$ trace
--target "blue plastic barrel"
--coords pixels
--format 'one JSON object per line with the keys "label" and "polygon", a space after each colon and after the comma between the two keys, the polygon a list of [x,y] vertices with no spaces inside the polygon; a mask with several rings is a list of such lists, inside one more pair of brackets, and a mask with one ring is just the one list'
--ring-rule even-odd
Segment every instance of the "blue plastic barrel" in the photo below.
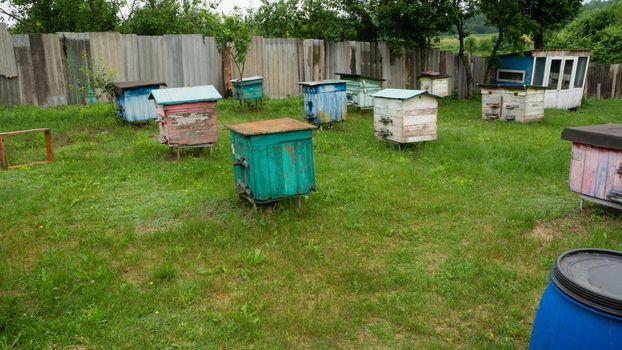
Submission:
{"label": "blue plastic barrel", "polygon": [[597,350],[604,349],[622,349],[622,252],[600,249],[578,249],[564,253],[558,257],[552,270],[549,275],[550,281],[543,295],[537,310],[532,331],[529,350],[581,349]]}

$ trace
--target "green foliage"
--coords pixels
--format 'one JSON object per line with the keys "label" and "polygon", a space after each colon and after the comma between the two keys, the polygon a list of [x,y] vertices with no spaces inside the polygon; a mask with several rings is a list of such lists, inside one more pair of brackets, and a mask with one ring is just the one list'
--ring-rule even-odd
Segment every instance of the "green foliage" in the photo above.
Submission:
{"label": "green foliage", "polygon": [[[344,1],[336,0],[323,1],[319,0],[280,0],[274,1],[262,0],[262,4],[253,16],[253,21],[256,23],[258,34],[267,37],[298,38],[312,38],[333,41],[354,40],[358,38],[369,39],[368,29],[364,27],[364,21],[358,26],[354,15],[361,19],[369,15],[363,3],[350,4]],[[353,16],[349,16],[345,11],[352,11]],[[356,29],[361,29],[360,34]]]}
{"label": "green foliage", "polygon": [[604,63],[618,63],[622,62],[622,2],[618,1],[613,1],[595,6],[587,7],[581,14],[564,28],[555,33],[547,42],[547,46],[553,48],[586,48],[592,50],[592,61]]}
{"label": "green foliage", "polygon": [[247,53],[254,34],[254,28],[252,22],[238,11],[230,15],[223,16],[215,26],[213,34],[219,51],[224,54],[230,55],[239,73],[239,79],[243,78]]}
{"label": "green foliage", "polygon": [[527,25],[523,34],[527,33],[531,34],[533,39],[535,48],[540,49],[544,48],[544,33],[558,27],[569,20],[578,13],[581,7],[582,0],[518,0],[519,7],[522,15],[525,19]]}
{"label": "green foliage", "polygon": [[[403,149],[375,140],[370,112],[351,110],[344,130],[314,131],[313,140],[318,189],[300,209],[290,199],[261,208],[257,213],[237,197],[234,187],[228,131],[222,126],[239,122],[288,116],[303,119],[303,99],[268,100],[261,113],[243,110],[231,99],[218,102],[219,138],[213,152],[188,153],[179,160],[158,142],[158,124],[131,127],[108,117],[108,105],[0,108],[0,125],[9,130],[52,127],[56,162],[0,173],[0,347],[23,349],[243,349],[349,349],[372,348],[407,349],[527,349],[533,317],[556,255],[577,247],[597,247],[621,250],[621,213],[593,205],[578,211],[578,196],[567,189],[571,144],[558,138],[564,127],[622,121],[619,100],[589,100],[576,112],[546,109],[544,122],[529,125],[481,120],[481,101],[443,100],[438,111],[438,140]],[[13,163],[18,163],[26,150],[12,138],[5,139]]]}
{"label": "green foliage", "polygon": [[125,21],[121,27],[122,32],[144,35],[185,34],[196,34],[210,32],[212,31],[216,20],[216,16],[212,11],[210,7],[200,0],[185,0],[181,1],[173,0],[148,0],[145,4],[131,12],[129,18]]}
{"label": "green foliage", "polygon": [[451,2],[443,0],[420,1],[404,0],[395,0],[393,1],[383,1],[377,11],[377,16],[379,24],[380,35],[380,39],[388,42],[393,47],[401,46],[410,47],[430,47],[433,43],[438,41],[438,33],[445,31],[452,25],[450,14],[451,10]]}
{"label": "green foliage", "polygon": [[0,11],[15,22],[12,32],[21,33],[50,33],[68,31],[68,32],[113,31],[117,29],[119,20],[117,14],[121,8],[118,2],[107,0],[0,0]]}

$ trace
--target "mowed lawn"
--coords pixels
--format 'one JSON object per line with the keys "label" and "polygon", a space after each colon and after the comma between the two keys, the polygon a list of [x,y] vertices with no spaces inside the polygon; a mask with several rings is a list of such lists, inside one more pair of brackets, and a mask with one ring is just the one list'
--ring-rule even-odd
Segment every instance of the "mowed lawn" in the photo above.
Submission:
{"label": "mowed lawn", "polygon": [[[351,111],[344,129],[313,131],[318,192],[305,199],[300,211],[292,200],[254,210],[238,198],[234,190],[229,132],[224,125],[235,122],[287,116],[302,119],[302,99],[270,100],[261,112],[239,110],[234,100],[218,102],[219,141],[213,152],[188,152],[179,160],[157,141],[156,123],[140,127],[124,125],[109,115],[109,106],[0,109],[0,131],[52,127],[56,153],[55,163],[0,172],[0,347],[55,349],[126,349],[309,348],[523,349],[528,345],[534,313],[554,259],[563,251],[581,247],[621,248],[622,216],[616,211],[590,204],[580,212],[578,195],[569,192],[567,184],[571,143],[559,139],[563,127],[608,122],[622,122],[622,100],[590,100],[576,112],[547,110],[544,123],[526,124],[481,121],[479,101],[445,100],[439,108],[438,140],[403,149],[377,141],[372,133],[372,113]],[[41,159],[45,154],[41,135],[7,138],[10,163]]]}

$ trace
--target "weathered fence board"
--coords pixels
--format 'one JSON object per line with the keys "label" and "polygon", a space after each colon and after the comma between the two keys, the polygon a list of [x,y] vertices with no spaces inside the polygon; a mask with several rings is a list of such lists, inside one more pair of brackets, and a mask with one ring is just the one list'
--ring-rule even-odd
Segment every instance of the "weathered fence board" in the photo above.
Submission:
{"label": "weathered fence board", "polygon": [[17,66],[14,53],[12,47],[12,39],[4,24],[0,22],[0,76],[4,76],[6,78],[13,78],[17,77]]}
{"label": "weathered fence board", "polygon": [[91,56],[90,52],[89,37],[89,33],[58,33],[63,54],[62,56],[66,88],[66,96],[68,104],[78,104],[87,103],[89,96],[89,91],[92,91],[92,84],[85,71],[92,68],[90,61]]}

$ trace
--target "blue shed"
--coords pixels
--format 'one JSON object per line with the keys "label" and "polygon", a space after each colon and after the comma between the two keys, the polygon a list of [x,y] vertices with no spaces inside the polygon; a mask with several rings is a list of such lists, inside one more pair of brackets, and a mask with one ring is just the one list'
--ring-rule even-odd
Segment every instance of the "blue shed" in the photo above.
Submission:
{"label": "blue shed", "polygon": [[305,119],[310,122],[317,125],[331,124],[338,122],[342,122],[346,119],[347,113],[346,80],[325,80],[323,81],[299,82],[303,89],[304,101]]}
{"label": "blue shed", "polygon": [[166,86],[166,82],[147,80],[139,81],[115,82],[114,84],[116,99],[117,113],[118,117],[127,122],[142,122],[155,119],[157,118],[156,110],[153,102],[149,101],[149,96],[152,90],[160,89],[161,86]]}
{"label": "blue shed", "polygon": [[589,50],[572,50],[533,50],[525,52],[500,55],[495,78],[495,84],[511,85],[546,86],[544,108],[559,108],[564,109],[577,107],[581,104],[590,56]]}

